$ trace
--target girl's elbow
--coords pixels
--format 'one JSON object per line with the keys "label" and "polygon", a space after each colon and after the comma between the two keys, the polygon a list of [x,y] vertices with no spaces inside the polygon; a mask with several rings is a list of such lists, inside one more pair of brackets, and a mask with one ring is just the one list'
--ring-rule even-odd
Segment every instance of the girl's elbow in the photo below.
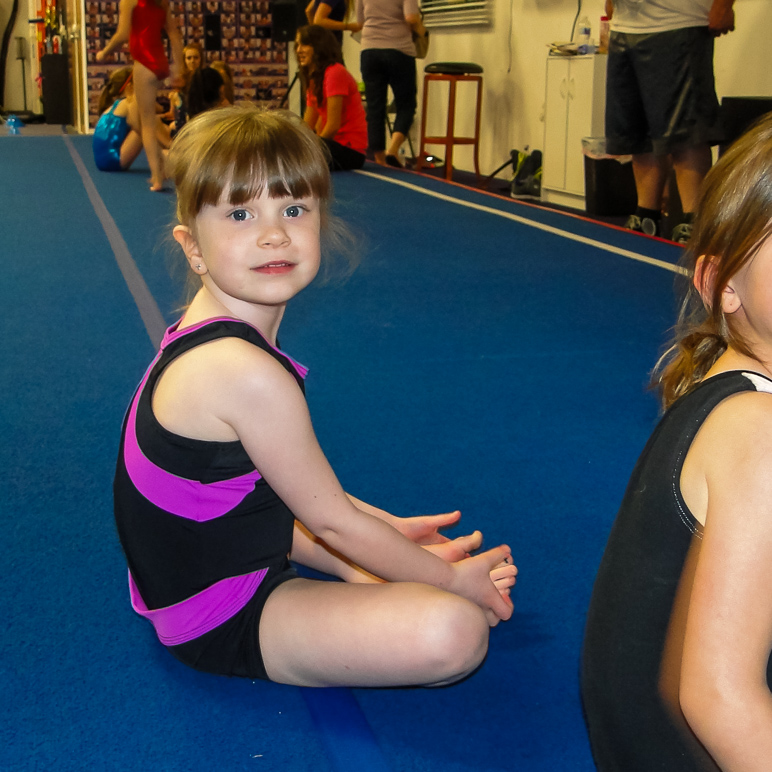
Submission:
{"label": "girl's elbow", "polygon": [[717,679],[711,679],[709,673],[698,679],[682,679],[679,694],[679,706],[690,728],[701,742],[708,747],[728,729],[742,723],[745,707],[741,691],[728,684],[721,685]]}

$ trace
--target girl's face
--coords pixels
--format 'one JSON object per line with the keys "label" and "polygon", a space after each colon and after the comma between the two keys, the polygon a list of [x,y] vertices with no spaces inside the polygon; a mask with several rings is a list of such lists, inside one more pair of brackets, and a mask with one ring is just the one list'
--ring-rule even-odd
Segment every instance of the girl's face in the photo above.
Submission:
{"label": "girl's face", "polygon": [[199,51],[193,48],[189,48],[184,50],[184,63],[187,70],[191,72],[197,70],[201,65],[201,57]]}
{"label": "girl's face", "polygon": [[301,42],[299,34],[296,38],[295,45],[296,54],[299,65],[305,67],[310,66],[313,59],[314,50],[312,46]]}
{"label": "girl's face", "polygon": [[196,219],[194,229],[178,226],[173,233],[183,248],[194,272],[200,275],[205,286],[227,306],[235,310],[233,303],[266,306],[283,305],[312,282],[320,267],[320,202],[314,198],[270,198],[264,190],[261,195],[244,204],[232,205],[225,199],[216,205],[204,207]]}

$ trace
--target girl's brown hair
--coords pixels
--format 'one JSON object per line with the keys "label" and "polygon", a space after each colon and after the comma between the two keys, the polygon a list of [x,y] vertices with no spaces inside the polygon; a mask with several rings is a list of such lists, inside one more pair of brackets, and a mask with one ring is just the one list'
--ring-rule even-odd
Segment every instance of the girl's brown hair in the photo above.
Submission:
{"label": "girl's brown hair", "polygon": [[300,119],[288,112],[263,110],[251,104],[240,104],[204,112],[186,124],[174,140],[168,160],[177,193],[177,214],[179,222],[190,227],[204,206],[217,204],[224,199],[235,205],[244,203],[260,195],[265,189],[271,198],[312,196],[320,200],[323,219],[327,212],[331,195],[330,174],[323,144]]}
{"label": "girl's brown hair", "polygon": [[129,66],[116,69],[112,71],[100,95],[98,106],[98,111],[100,115],[113,105],[125,88],[129,79],[132,74],[132,67]]}
{"label": "girl's brown hair", "polygon": [[[723,314],[721,301],[723,292],[734,275],[754,258],[762,244],[772,233],[772,113],[759,121],[728,150],[706,176],[702,188],[691,239],[683,260],[688,281],[675,330],[675,341],[655,367],[654,382],[660,389],[665,408],[695,386],[729,346],[747,356],[756,357],[734,327],[731,316]],[[699,259],[704,260],[704,269],[697,274],[701,284],[699,291],[692,283]]]}
{"label": "girl's brown hair", "polygon": [[343,58],[340,44],[334,34],[329,30],[318,25],[308,25],[299,28],[297,34],[301,44],[311,46],[314,51],[311,64],[306,66],[299,66],[299,73],[304,87],[313,93],[318,105],[322,106],[324,101],[323,88],[324,75],[327,68],[334,63],[343,64]]}
{"label": "girl's brown hair", "polygon": [[346,258],[351,271],[355,265],[356,241],[345,226],[330,214],[332,191],[326,146],[298,117],[289,112],[275,110],[267,111],[249,103],[215,109],[202,113],[187,123],[173,141],[167,162],[177,191],[177,218],[181,224],[194,228],[196,218],[204,207],[216,205],[223,199],[234,205],[246,203],[266,191],[270,198],[314,196],[320,204],[323,251],[341,254]]}

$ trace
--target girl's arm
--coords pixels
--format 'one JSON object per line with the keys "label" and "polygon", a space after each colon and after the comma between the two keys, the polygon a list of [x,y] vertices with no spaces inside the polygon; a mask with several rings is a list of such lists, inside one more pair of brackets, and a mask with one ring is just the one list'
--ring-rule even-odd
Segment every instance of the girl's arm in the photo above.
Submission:
{"label": "girl's arm", "polygon": [[[362,511],[387,522],[404,536],[447,561],[454,562],[467,558],[482,545],[482,534],[478,531],[451,540],[439,534],[438,529],[454,524],[461,517],[458,511],[441,515],[401,518],[366,504],[347,493],[348,498]],[[349,582],[383,582],[360,567],[355,565],[339,554],[334,552],[296,520],[291,558],[301,564],[329,574]]]}
{"label": "girl's arm", "polygon": [[336,30],[357,32],[361,29],[361,25],[355,22],[338,21],[328,18],[332,10],[332,6],[326,3],[322,2],[318,6],[314,15],[312,23],[330,30]]}
{"label": "girl's arm", "polygon": [[361,510],[379,518],[387,522],[416,543],[425,545],[445,542],[449,539],[439,533],[439,529],[449,527],[457,524],[462,514],[457,510],[453,512],[436,515],[428,515],[413,517],[398,517],[382,509],[370,505],[347,493],[348,498]]}
{"label": "girl's arm", "polygon": [[339,95],[326,97],[326,105],[327,109],[325,125],[320,128],[318,135],[324,139],[333,139],[342,126],[343,114],[343,103],[344,97]]}
{"label": "girl's arm", "polygon": [[751,393],[736,396],[715,410],[704,426],[713,442],[707,445],[705,472],[708,500],[705,527],[688,610],[680,682],[680,703],[689,725],[723,770],[758,772],[769,769],[772,756],[772,697],[765,677],[772,648],[772,454],[772,395]]}
{"label": "girl's arm", "polygon": [[103,49],[96,54],[96,61],[102,62],[129,40],[131,29],[131,24],[133,11],[137,4],[138,0],[120,0],[119,7],[119,16],[117,28],[115,33]]}
{"label": "girl's arm", "polygon": [[180,88],[184,85],[183,74],[183,64],[184,60],[183,43],[176,19],[172,13],[170,4],[167,11],[166,26],[166,30],[170,41],[171,49],[170,73],[172,85]]}
{"label": "girl's arm", "polygon": [[305,12],[308,24],[314,24],[314,10],[315,0],[311,0],[306,7]]}
{"label": "girl's arm", "polygon": [[305,110],[303,119],[306,124],[311,130],[315,132],[317,122],[319,118],[319,114],[318,110],[310,105],[307,105]]}
{"label": "girl's arm", "polygon": [[[374,575],[389,581],[414,581],[428,584],[453,592],[478,604],[492,625],[512,615],[512,605],[490,578],[490,571],[510,555],[509,548],[501,547],[457,563],[449,563],[410,541],[384,521],[358,509],[345,494],[317,442],[303,395],[292,377],[269,355],[241,341],[231,340],[210,347],[210,372],[214,387],[205,389],[213,401],[207,405],[218,419],[233,429],[264,478],[306,528],[335,552]],[[506,567],[505,572],[514,576],[515,567]]]}
{"label": "girl's arm", "polygon": [[410,14],[405,17],[405,20],[414,32],[422,36],[426,34],[426,29],[424,25],[420,14]]}

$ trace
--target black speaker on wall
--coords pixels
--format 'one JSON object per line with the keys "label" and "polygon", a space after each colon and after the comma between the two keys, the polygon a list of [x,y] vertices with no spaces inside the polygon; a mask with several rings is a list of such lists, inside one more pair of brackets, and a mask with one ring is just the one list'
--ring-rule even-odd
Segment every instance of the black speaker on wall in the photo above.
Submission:
{"label": "black speaker on wall", "polygon": [[298,28],[308,23],[305,14],[306,0],[271,0],[270,7],[272,22],[272,38],[274,42],[293,42]]}
{"label": "black speaker on wall", "polygon": [[725,140],[720,147],[722,153],[737,139],[751,127],[756,120],[772,111],[772,97],[723,97],[721,104],[721,115],[725,136]]}
{"label": "black speaker on wall", "polygon": [[71,94],[69,68],[67,56],[63,54],[44,54],[41,59],[42,95],[44,117],[46,124],[59,124],[66,125],[72,123]]}
{"label": "black speaker on wall", "polygon": [[207,51],[217,51],[222,47],[221,38],[222,34],[221,27],[221,18],[219,14],[210,14],[204,14],[204,49]]}

